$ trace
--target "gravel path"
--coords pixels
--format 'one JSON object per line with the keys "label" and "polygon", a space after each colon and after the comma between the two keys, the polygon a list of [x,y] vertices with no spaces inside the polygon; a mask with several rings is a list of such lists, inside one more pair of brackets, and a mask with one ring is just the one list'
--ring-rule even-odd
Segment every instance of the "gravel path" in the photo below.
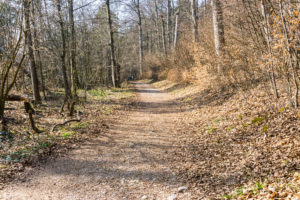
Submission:
{"label": "gravel path", "polygon": [[[113,124],[111,124],[108,132],[86,142],[74,149],[64,156],[48,162],[28,176],[25,180],[13,182],[0,192],[0,199],[25,200],[70,200],[85,199],[89,200],[96,199],[118,200],[133,199],[139,199],[143,200],[150,199],[172,200],[177,199],[194,199],[192,190],[181,187],[187,185],[180,181],[170,167],[174,160],[169,152],[177,151],[176,140],[172,134],[173,132],[177,109],[173,104],[168,101],[168,95],[150,87],[146,84],[135,83],[137,99],[132,109],[125,113],[127,117],[120,119]],[[183,191],[178,193],[178,189]]]}

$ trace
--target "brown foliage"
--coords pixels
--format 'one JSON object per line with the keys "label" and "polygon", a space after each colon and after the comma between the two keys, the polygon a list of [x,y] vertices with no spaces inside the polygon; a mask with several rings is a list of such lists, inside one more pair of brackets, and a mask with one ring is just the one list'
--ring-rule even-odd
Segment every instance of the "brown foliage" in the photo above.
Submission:
{"label": "brown foliage", "polygon": [[[284,80],[284,85],[279,87],[286,88],[285,92],[290,96],[290,104],[294,107],[297,103],[297,93],[299,82],[298,74],[299,68],[299,57],[298,53],[299,43],[299,26],[300,22],[299,15],[296,4],[284,2],[280,4],[276,1],[271,1],[265,5],[265,9],[263,14],[260,2],[252,3],[249,1],[233,1],[223,2],[225,33],[226,45],[221,59],[217,58],[214,48],[214,42],[211,18],[211,14],[207,14],[201,17],[199,21],[199,39],[197,43],[193,42],[190,28],[182,26],[183,33],[181,33],[179,43],[176,49],[168,52],[168,56],[154,55],[149,55],[145,60],[148,70],[153,71],[148,73],[150,79],[153,73],[157,77],[166,78],[172,81],[178,82],[182,81],[191,82],[197,81],[200,84],[222,87],[233,86],[241,86],[245,88],[251,87],[259,82],[267,83],[269,80],[271,86],[266,89],[272,91],[273,89],[275,97],[278,89],[276,81]],[[218,66],[222,67],[222,75],[218,74]]]}

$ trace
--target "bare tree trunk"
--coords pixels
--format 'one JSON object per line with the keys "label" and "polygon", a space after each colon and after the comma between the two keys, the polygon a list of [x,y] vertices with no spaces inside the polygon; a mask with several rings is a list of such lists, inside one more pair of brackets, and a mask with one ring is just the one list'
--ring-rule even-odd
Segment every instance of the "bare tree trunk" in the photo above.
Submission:
{"label": "bare tree trunk", "polygon": [[149,44],[148,46],[149,50],[148,48],[148,52],[150,55],[153,51],[153,35],[151,31],[150,34],[148,32],[149,37],[148,40],[148,44]]}
{"label": "bare tree trunk", "polygon": [[32,38],[30,24],[30,7],[31,1],[29,0],[23,0],[24,10],[25,26],[25,30],[26,44],[28,49],[30,64],[31,79],[32,83],[32,87],[34,99],[36,103],[40,103],[41,102],[41,98],[40,94],[38,77],[36,67],[35,57],[34,55]]}
{"label": "bare tree trunk", "polygon": [[4,98],[0,98],[0,131],[7,131],[7,126],[5,120],[4,114],[5,106],[5,100]]}
{"label": "bare tree trunk", "polygon": [[61,58],[61,67],[63,78],[64,84],[65,96],[66,100],[71,98],[71,93],[68,80],[66,66],[66,51],[67,53],[66,41],[65,30],[64,25],[61,8],[61,0],[56,0],[57,5],[57,9],[59,18],[60,29],[62,41],[62,52],[60,56]]}
{"label": "bare tree trunk", "polygon": [[167,55],[166,45],[165,32],[165,24],[164,26],[165,23],[163,17],[164,16],[161,16],[161,20],[162,32],[162,40],[163,46],[164,54]]}
{"label": "bare tree trunk", "polygon": [[206,16],[207,10],[207,0],[204,0],[204,18]]}
{"label": "bare tree trunk", "polygon": [[159,13],[158,9],[157,0],[154,0],[155,8],[155,18],[156,16],[155,23],[156,28],[157,40],[157,50],[161,48],[162,47],[162,43],[159,25],[160,18],[159,20]]}
{"label": "bare tree trunk", "polygon": [[[33,20],[32,21],[33,29],[34,45],[35,57],[37,60],[38,66],[40,71],[41,87],[43,95],[44,100],[46,100],[45,87],[45,85],[43,73],[43,67],[41,58],[41,54],[39,48],[40,44],[39,43],[39,37],[37,33],[37,28],[35,20],[36,17],[35,12],[35,8],[38,4],[40,8],[40,0],[39,0],[36,2],[37,4],[32,3],[32,16]],[[38,9],[40,9],[39,7]]]}
{"label": "bare tree trunk", "polygon": [[170,49],[172,45],[171,36],[172,31],[171,16],[171,0],[167,0],[167,30],[168,44],[168,48]]}
{"label": "bare tree trunk", "polygon": [[191,0],[191,9],[193,25],[193,36],[194,42],[198,42],[198,12],[197,14],[198,10],[198,0]]}
{"label": "bare tree trunk", "polygon": [[[171,30],[172,28],[171,37],[171,48],[174,48],[174,41],[175,37],[174,39],[175,34],[175,30],[176,26],[175,28],[176,22],[176,13],[175,4],[174,0],[171,1],[172,9],[172,15],[171,19],[172,19],[171,23],[172,25]],[[179,8],[180,3],[178,0],[178,6]]]}
{"label": "bare tree trunk", "polygon": [[[212,0],[211,2],[212,6],[213,24],[214,30],[214,34],[215,50],[218,57],[220,60],[223,56],[223,51],[225,44],[224,28],[223,21],[223,14],[220,0]],[[221,66],[219,64],[218,66],[218,73],[221,74],[222,72]]]}
{"label": "bare tree trunk", "polygon": [[173,45],[174,49],[175,49],[177,45],[178,36],[178,32],[179,20],[180,9],[179,7],[175,14],[175,22],[174,37],[174,45],[173,43],[174,47]]}
{"label": "bare tree trunk", "polygon": [[139,63],[140,77],[144,76],[143,75],[143,38],[142,25],[142,21],[140,7],[140,0],[137,0],[137,6],[136,4],[137,8],[138,20],[139,36]]}
{"label": "bare tree trunk", "polygon": [[77,69],[76,64],[76,35],[74,22],[73,7],[73,0],[68,0],[69,8],[69,23],[71,31],[70,30],[71,36],[71,63],[72,75],[71,73],[72,79],[72,87],[74,95],[76,95],[77,86],[78,87],[80,86],[79,81]]}
{"label": "bare tree trunk", "polygon": [[107,14],[109,28],[110,38],[111,57],[111,72],[113,87],[118,87],[118,84],[116,78],[116,64],[115,55],[114,42],[112,26],[111,12],[110,9],[110,0],[106,0]]}

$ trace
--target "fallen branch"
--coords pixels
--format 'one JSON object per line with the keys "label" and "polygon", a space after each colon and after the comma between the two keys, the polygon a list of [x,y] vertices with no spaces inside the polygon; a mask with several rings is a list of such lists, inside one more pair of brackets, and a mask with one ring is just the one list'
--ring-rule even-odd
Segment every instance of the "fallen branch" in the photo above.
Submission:
{"label": "fallen branch", "polygon": [[33,117],[33,113],[35,113],[35,111],[32,107],[30,103],[26,101],[24,101],[24,105],[25,109],[29,116],[29,121],[30,119],[31,126],[34,131],[34,132],[38,133],[42,133],[43,131],[38,129],[35,124]]}
{"label": "fallen branch", "polygon": [[81,120],[80,113],[81,112],[77,111],[77,119],[73,119],[65,121],[65,122],[58,124],[56,124],[52,127],[50,131],[53,132],[55,132],[53,131],[57,128],[55,127],[62,126],[63,126],[69,123],[74,122],[80,122]]}
{"label": "fallen branch", "polygon": [[35,112],[36,111],[32,108],[31,104],[27,98],[23,96],[19,95],[8,95],[6,99],[6,101],[22,101],[24,102],[24,106],[26,113],[28,113],[29,118],[31,126],[34,132],[38,133],[42,133],[43,131],[38,129],[35,124],[33,117],[33,115]]}

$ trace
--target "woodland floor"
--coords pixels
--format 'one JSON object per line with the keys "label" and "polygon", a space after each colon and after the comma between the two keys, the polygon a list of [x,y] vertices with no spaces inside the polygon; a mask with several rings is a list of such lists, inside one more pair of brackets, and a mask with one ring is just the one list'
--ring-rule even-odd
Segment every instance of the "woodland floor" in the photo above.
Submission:
{"label": "woodland floor", "polygon": [[[299,110],[289,109],[278,102],[273,106],[267,102],[268,107],[261,106],[261,102],[252,99],[253,106],[248,104],[250,97],[230,91],[192,90],[189,86],[173,85],[162,82],[155,85],[159,90],[144,82],[135,82],[135,97],[128,102],[116,102],[118,109],[106,122],[108,129],[96,129],[104,122],[97,118],[102,116],[93,115],[93,136],[76,145],[66,154],[49,160],[30,171],[23,177],[6,184],[0,192],[0,199],[26,200],[57,199],[73,200],[78,199],[105,199],[109,200],[154,199],[168,200],[183,199],[228,199],[235,198],[248,199],[253,198],[257,199],[288,198],[296,200],[300,198],[300,186],[299,163],[300,159]],[[261,101],[269,101],[268,95],[257,94],[263,96]],[[258,98],[247,91],[251,98]]]}

